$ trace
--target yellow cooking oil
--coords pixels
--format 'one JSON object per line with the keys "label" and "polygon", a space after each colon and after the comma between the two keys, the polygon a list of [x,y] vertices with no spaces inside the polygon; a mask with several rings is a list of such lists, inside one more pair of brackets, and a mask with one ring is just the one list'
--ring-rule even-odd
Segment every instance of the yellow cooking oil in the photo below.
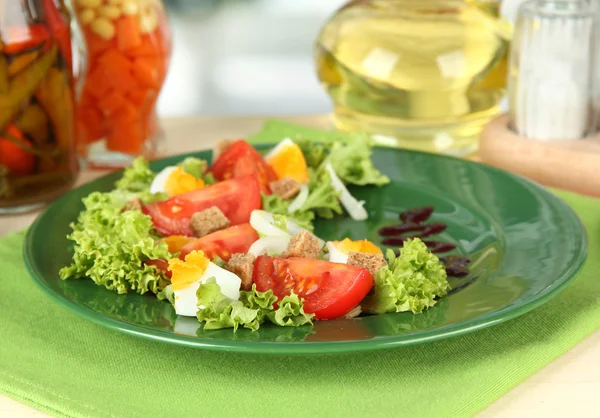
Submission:
{"label": "yellow cooking oil", "polygon": [[316,42],[315,55],[318,77],[333,101],[335,125],[341,130],[367,132],[378,136],[400,147],[458,155],[468,154],[476,150],[478,137],[484,125],[499,112],[501,102],[505,95],[507,74],[507,59],[511,28],[498,14],[499,0],[356,0],[345,5],[326,23]]}

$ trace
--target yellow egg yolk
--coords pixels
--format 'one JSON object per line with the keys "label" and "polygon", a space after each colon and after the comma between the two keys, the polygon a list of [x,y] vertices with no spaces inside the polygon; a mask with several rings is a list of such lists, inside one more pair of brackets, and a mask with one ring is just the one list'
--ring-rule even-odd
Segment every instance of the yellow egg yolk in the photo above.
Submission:
{"label": "yellow egg yolk", "polygon": [[169,260],[168,270],[172,272],[171,282],[173,290],[180,290],[185,288],[198,281],[199,279],[209,266],[210,260],[206,257],[202,251],[196,250],[187,254],[184,261],[177,258]]}
{"label": "yellow egg yolk", "polygon": [[300,148],[297,144],[285,144],[275,154],[267,158],[267,162],[273,169],[279,179],[289,177],[304,185],[309,182],[309,175],[306,162],[303,154]]}
{"label": "yellow egg yolk", "polygon": [[191,242],[194,238],[178,235],[173,235],[160,239],[160,242],[163,242],[167,244],[170,253],[177,253],[181,251],[182,247]]}
{"label": "yellow egg yolk", "polygon": [[343,239],[345,240],[339,241],[335,241],[334,246],[339,250],[345,254],[349,254],[351,252],[357,252],[371,254],[382,254],[381,249],[371,242],[367,240],[352,241],[348,238]]}
{"label": "yellow egg yolk", "polygon": [[197,179],[192,175],[184,171],[183,167],[176,167],[170,175],[165,183],[165,191],[169,196],[173,196],[196,190],[203,188],[206,185],[202,179]]}

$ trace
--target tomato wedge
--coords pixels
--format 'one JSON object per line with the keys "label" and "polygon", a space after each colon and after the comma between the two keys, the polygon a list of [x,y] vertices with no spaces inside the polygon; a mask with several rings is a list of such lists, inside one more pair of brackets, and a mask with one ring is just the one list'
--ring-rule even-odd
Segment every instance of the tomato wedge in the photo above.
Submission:
{"label": "tomato wedge", "polygon": [[259,256],[254,266],[253,281],[259,291],[266,291],[271,289],[279,299],[290,294],[292,290],[302,298],[304,298],[304,310],[308,313],[314,313],[316,318],[321,320],[338,318],[346,314],[360,303],[374,285],[373,279],[369,271],[363,268],[325,261],[300,258],[277,258],[266,256]]}
{"label": "tomato wedge", "polygon": [[146,265],[154,266],[165,274],[170,280],[172,276],[172,272],[168,270],[168,261],[164,259],[159,259],[147,260],[143,263]]}
{"label": "tomato wedge", "polygon": [[240,139],[230,146],[226,151],[222,153],[212,165],[209,170],[217,180],[224,180],[251,175],[256,177],[260,185],[261,191],[266,194],[270,194],[269,183],[278,179],[272,168],[268,165],[259,152],[244,140]]}
{"label": "tomato wedge", "polygon": [[251,211],[261,208],[262,202],[258,181],[251,175],[222,182],[194,191],[175,196],[167,200],[148,204],[143,208],[143,212],[151,217],[155,228],[164,235],[176,235],[195,236],[190,226],[190,220],[193,214],[214,206],[218,207],[230,221],[231,225],[236,225],[249,222]]}
{"label": "tomato wedge", "polygon": [[247,253],[250,247],[259,237],[255,230],[247,223],[220,230],[195,240],[182,247],[180,255],[182,259],[193,250],[202,250],[207,257],[211,260],[218,255],[222,260],[229,261],[233,253]]}

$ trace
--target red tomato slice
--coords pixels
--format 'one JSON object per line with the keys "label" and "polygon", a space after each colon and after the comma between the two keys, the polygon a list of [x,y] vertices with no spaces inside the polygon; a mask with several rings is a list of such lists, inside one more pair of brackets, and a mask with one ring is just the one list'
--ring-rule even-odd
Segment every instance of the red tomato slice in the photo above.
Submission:
{"label": "red tomato slice", "polygon": [[262,157],[259,152],[244,140],[238,140],[219,156],[212,165],[209,170],[218,180],[224,180],[251,175],[255,176],[258,180],[260,185],[261,191],[266,194],[270,194],[269,182],[277,180],[277,176],[273,170]]}
{"label": "red tomato slice", "polygon": [[251,211],[261,208],[262,202],[258,181],[251,176],[221,182],[195,191],[175,196],[167,200],[148,204],[143,208],[143,212],[151,217],[155,228],[164,235],[177,235],[194,236],[193,232],[190,227],[190,220],[193,214],[214,206],[218,207],[230,221],[231,225],[236,225],[249,222]]}
{"label": "red tomato slice", "polygon": [[170,280],[172,276],[172,272],[168,270],[168,261],[164,259],[160,258],[162,259],[146,260],[143,264],[148,265],[154,266],[158,269],[162,271]]}
{"label": "red tomato slice", "polygon": [[207,258],[212,259],[217,256],[228,262],[233,253],[247,253],[250,247],[259,237],[255,230],[248,224],[246,223],[218,231],[197,239],[183,246],[179,258],[184,259],[186,255],[195,250],[202,250]]}
{"label": "red tomato slice", "polygon": [[299,258],[275,258],[267,256],[259,256],[254,266],[253,279],[258,291],[272,290],[279,300],[293,291],[304,299],[304,310],[308,313],[314,313],[317,319],[321,320],[338,318],[344,315],[359,304],[371,289],[374,283],[371,275],[368,270],[358,267],[318,260]]}

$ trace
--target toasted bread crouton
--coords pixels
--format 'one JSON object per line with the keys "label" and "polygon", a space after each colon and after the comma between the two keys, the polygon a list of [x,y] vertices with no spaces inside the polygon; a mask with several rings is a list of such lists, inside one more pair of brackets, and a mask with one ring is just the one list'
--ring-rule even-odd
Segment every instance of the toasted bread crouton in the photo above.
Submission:
{"label": "toasted bread crouton", "polygon": [[190,218],[190,226],[196,237],[201,237],[225,228],[229,227],[230,223],[228,219],[218,207],[214,206],[199,212],[197,212]]}
{"label": "toasted bread crouton", "polygon": [[240,277],[241,281],[241,290],[248,291],[252,289],[253,280],[252,280],[255,257],[251,254],[234,253],[229,260],[225,266],[225,270],[226,269]]}
{"label": "toasted bread crouton", "polygon": [[143,207],[143,203],[142,203],[141,199],[136,197],[131,199],[127,201],[124,207],[122,208],[121,213],[125,212],[126,211],[136,210],[141,211]]}
{"label": "toasted bread crouton", "polygon": [[285,200],[289,199],[299,193],[300,189],[300,184],[295,180],[289,177],[288,177],[275,181],[269,183],[269,187],[274,194]]}
{"label": "toasted bread crouton", "polygon": [[370,272],[373,277],[375,277],[376,273],[382,268],[388,264],[382,254],[371,254],[356,252],[350,252],[348,255],[348,259],[347,264],[353,266],[362,267],[366,269]]}
{"label": "toasted bread crouton", "polygon": [[222,154],[232,145],[237,141],[235,140],[231,140],[223,139],[225,140],[220,140],[214,148],[213,150],[213,154],[212,158],[213,162]]}
{"label": "toasted bread crouton", "polygon": [[282,257],[295,257],[317,259],[320,252],[320,248],[318,240],[312,234],[307,231],[301,231],[300,233],[296,234],[291,238],[287,248],[282,255]]}

